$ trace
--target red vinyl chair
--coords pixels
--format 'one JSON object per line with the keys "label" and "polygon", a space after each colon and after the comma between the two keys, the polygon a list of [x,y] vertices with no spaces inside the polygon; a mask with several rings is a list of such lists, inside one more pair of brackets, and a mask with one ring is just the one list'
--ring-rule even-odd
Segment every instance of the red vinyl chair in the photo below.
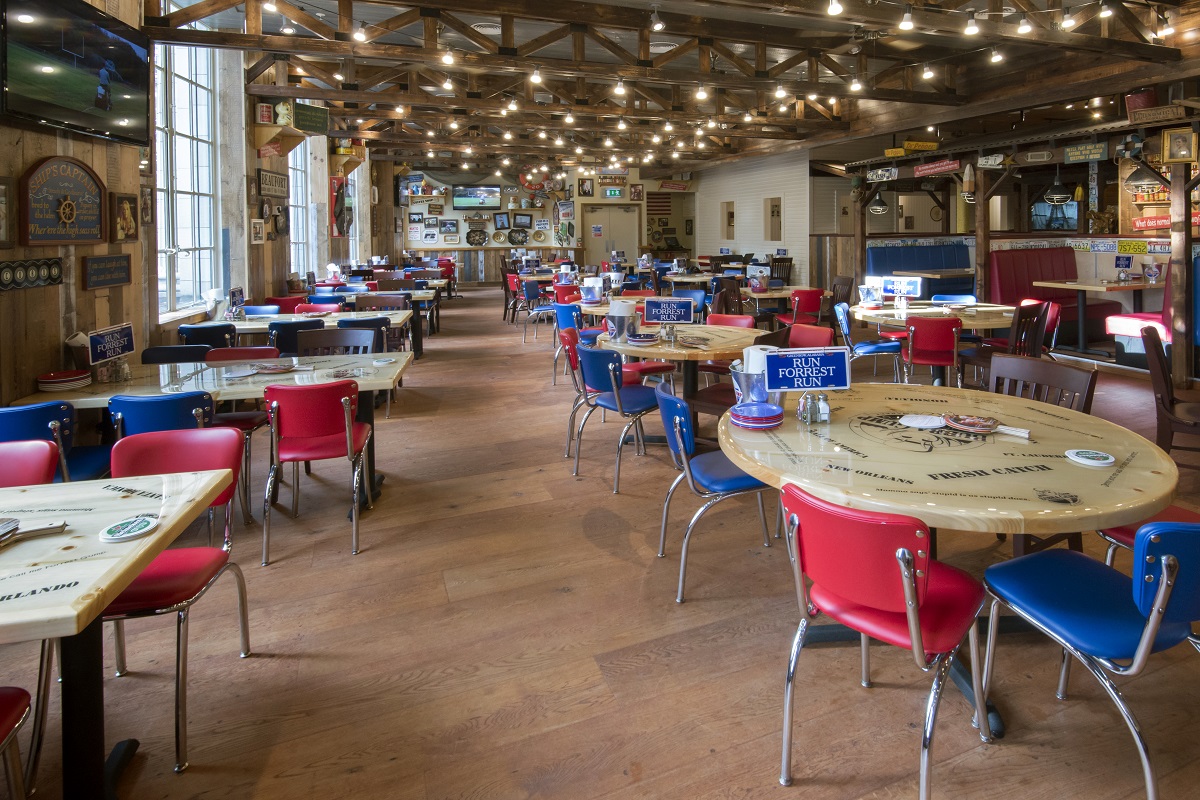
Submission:
{"label": "red vinyl chair", "polygon": [[834,335],[834,329],[830,327],[802,324],[797,324],[789,327],[787,347],[792,348],[827,347],[833,345]]}
{"label": "red vinyl chair", "polygon": [[286,314],[295,313],[295,307],[305,301],[305,295],[291,295],[293,296],[273,297],[269,297],[265,298],[264,303],[268,305],[275,305],[279,306],[281,314]]}
{"label": "red vinyl chair", "polygon": [[900,353],[903,367],[902,378],[904,383],[909,383],[913,367],[917,365],[927,365],[933,368],[941,368],[953,370],[958,388],[962,388],[962,377],[958,359],[958,336],[963,324],[958,317],[930,318],[914,317],[907,320],[908,341],[902,347]]}
{"label": "red vinyl chair", "polygon": [[299,463],[306,462],[346,457],[352,467],[352,554],[358,554],[359,498],[365,496],[368,508],[373,508],[369,491],[364,491],[365,451],[372,435],[371,425],[354,420],[358,401],[358,385],[352,379],[308,386],[266,386],[265,397],[268,404],[272,430],[271,464],[265,491],[264,508],[262,566],[269,565],[270,510],[278,491],[278,484],[283,464],[292,462],[292,517],[298,516],[299,484]]}
{"label": "red vinyl chair", "polygon": [[337,313],[341,311],[342,307],[336,304],[312,303],[301,303],[296,306],[295,313],[299,314],[310,313]]}
{"label": "red vinyl chair", "polygon": [[59,464],[59,450],[54,441],[37,439],[20,441],[0,442],[0,488],[52,483]]}
{"label": "red vinyl chair", "polygon": [[[747,328],[755,328],[755,318],[751,315],[728,314],[722,313],[710,313],[705,320],[705,324]],[[727,359],[703,360],[697,364],[697,368],[699,372],[711,375],[729,375],[731,361]]]}
{"label": "red vinyl chair", "polygon": [[1097,534],[1108,543],[1105,559],[1107,565],[1112,566],[1114,562],[1117,551],[1122,549],[1130,551],[1134,549],[1135,536],[1137,531],[1141,526],[1153,522],[1192,523],[1200,523],[1200,513],[1194,512],[1179,506],[1171,505],[1151,517],[1134,523],[1097,530]]}
{"label": "red vinyl chair", "polygon": [[775,314],[775,319],[778,324],[790,326],[797,324],[819,324],[821,307],[824,294],[822,289],[796,289],[791,292],[791,307],[788,311]]}
{"label": "red vinyl chair", "polygon": [[[986,596],[982,585],[967,573],[929,557],[929,528],[913,517],[847,508],[828,503],[789,483],[783,487],[781,498],[801,620],[792,645],[785,682],[781,784],[791,785],[791,744],[794,683],[797,662],[812,620],[821,613],[860,633],[863,687],[870,687],[868,644],[871,638],[911,651],[917,668],[934,675],[924,717],[924,731],[921,739],[919,798],[929,799],[930,753],[940,698],[953,660],[965,637],[969,643],[974,696],[985,698],[976,619]],[[980,738],[985,742],[991,739],[986,712],[976,715]]]}
{"label": "red vinyl chair", "polygon": [[[212,425],[216,427],[227,427],[237,429],[243,435],[243,461],[239,484],[239,489],[244,523],[248,525],[253,519],[249,501],[249,488],[252,455],[251,444],[252,434],[269,424],[269,415],[263,410],[232,411],[214,414]],[[215,348],[204,355],[206,362],[244,362],[279,357],[279,349],[269,346],[249,346],[245,347]]]}
{"label": "red vinyl chair", "polygon": [[30,695],[26,690],[16,687],[0,687],[0,751],[3,755],[7,780],[8,794],[10,798],[26,799],[27,793],[21,764],[18,734],[30,712]]}
{"label": "red vinyl chair", "polygon": [[220,428],[159,431],[128,436],[118,441],[112,450],[112,478],[175,472],[228,469],[234,474],[231,483],[211,504],[209,514],[218,506],[225,506],[224,540],[221,547],[193,547],[168,549],[159,554],[104,611],[103,619],[114,623],[116,675],[126,674],[123,622],[127,619],[175,613],[177,625],[177,647],[175,713],[176,773],[187,769],[187,661],[189,609],[224,573],[232,573],[237,585],[240,629],[240,653],[243,658],[250,656],[249,629],[245,581],[239,566],[230,560],[232,544],[230,528],[232,499],[238,480],[242,455],[242,437],[237,431]]}

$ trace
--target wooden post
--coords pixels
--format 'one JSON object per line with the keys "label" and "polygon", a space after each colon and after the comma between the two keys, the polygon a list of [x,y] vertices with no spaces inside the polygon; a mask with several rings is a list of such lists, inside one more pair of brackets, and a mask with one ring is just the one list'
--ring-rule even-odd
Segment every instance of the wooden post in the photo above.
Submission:
{"label": "wooden post", "polygon": [[990,201],[992,194],[990,190],[992,182],[988,170],[980,169],[975,172],[976,187],[975,222],[975,295],[980,300],[986,302],[988,276],[987,272],[988,254],[990,250]]}
{"label": "wooden post", "polygon": [[1189,388],[1194,352],[1191,321],[1192,313],[1192,271],[1191,267],[1192,231],[1189,195],[1189,164],[1171,164],[1170,169],[1170,186],[1171,249],[1169,265],[1171,272],[1172,290],[1170,298],[1164,296],[1164,301],[1172,304],[1173,313],[1172,326],[1172,352],[1171,367],[1173,383],[1178,388]]}

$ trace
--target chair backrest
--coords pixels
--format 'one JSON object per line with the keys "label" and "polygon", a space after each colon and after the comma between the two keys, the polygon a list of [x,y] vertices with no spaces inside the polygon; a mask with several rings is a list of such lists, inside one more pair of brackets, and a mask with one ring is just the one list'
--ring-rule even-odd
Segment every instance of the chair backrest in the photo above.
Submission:
{"label": "chair backrest", "polygon": [[353,268],[349,270],[349,278],[353,280],[354,279],[368,280],[374,278],[374,270],[369,268]]}
{"label": "chair backrest", "polygon": [[59,464],[59,451],[55,442],[42,439],[0,442],[0,488],[52,483]]}
{"label": "chair backrest", "polygon": [[793,257],[772,257],[770,260],[770,278],[782,280],[785,286],[790,280],[793,267]]}
{"label": "chair backrest", "polygon": [[1058,361],[1011,354],[994,354],[989,367],[990,391],[1049,403],[1085,413],[1090,413],[1098,375],[1097,370],[1078,367]]}
{"label": "chair backrest", "polygon": [[749,315],[727,314],[709,314],[706,321],[707,325],[721,325],[733,327],[748,328],[755,328],[755,320],[753,316]]}
{"label": "chair backrest", "polygon": [[581,326],[581,312],[578,306],[572,303],[555,303],[554,310],[557,325],[560,331],[569,328],[574,329]]}
{"label": "chair backrest", "polygon": [[344,400],[348,404],[351,420],[356,413],[358,400],[358,384],[351,379],[321,384],[297,386],[280,384],[267,386],[264,391],[264,399],[273,410],[274,418],[274,435],[281,438],[329,436],[346,433],[345,409]]}
{"label": "chair backrest", "polygon": [[936,294],[931,296],[930,302],[937,304],[954,304],[973,305],[977,304],[977,299],[975,295],[969,294]]}
{"label": "chair backrest", "polygon": [[712,295],[712,299],[710,304],[709,315],[714,314],[721,314],[730,313],[726,300],[727,296],[724,290],[719,289]]}
{"label": "chair backrest", "polygon": [[316,273],[312,271],[308,271],[306,274],[306,280],[309,286],[317,283]]}
{"label": "chair backrest", "polygon": [[652,268],[650,274],[652,290],[655,296],[661,296],[663,293],[663,288],[659,271],[655,268]]}
{"label": "chair backrest", "polygon": [[844,346],[853,349],[854,345],[851,333],[851,328],[849,318],[849,308],[848,304],[843,302],[833,304],[833,310],[838,330],[842,337]]}
{"label": "chair backrest", "polygon": [[718,313],[737,314],[744,314],[744,299],[741,293],[739,281],[731,277],[719,277],[717,280],[719,286],[724,295],[724,311]]}
{"label": "chair backrest", "polygon": [[579,357],[581,376],[585,385],[602,392],[614,392],[618,394],[623,381],[622,374],[622,361],[620,355],[614,351],[603,350],[580,344],[575,347]]}
{"label": "chair backrest", "polygon": [[167,395],[138,396],[128,395],[115,395],[109,399],[109,408],[118,437],[154,431],[202,428],[211,426],[213,419],[214,403],[210,394],[201,390]]}
{"label": "chair backrest", "polygon": [[579,291],[578,287],[573,284],[554,284],[553,289],[556,303],[563,303],[568,302],[567,298]]}
{"label": "chair backrest", "polygon": [[705,300],[706,294],[703,289],[675,289],[671,292],[673,297],[684,298],[684,297],[692,299],[694,306],[695,318],[698,320],[703,318],[705,311]]}
{"label": "chair backrest", "polygon": [[198,324],[184,324],[179,326],[178,333],[180,344],[205,344],[214,347],[234,346],[237,341],[237,329],[232,323],[200,323]]}
{"label": "chair backrest", "polygon": [[206,354],[214,348],[207,344],[183,344],[148,347],[141,352],[141,364],[161,364],[199,362],[206,360]]}
{"label": "chair backrest", "polygon": [[1175,396],[1171,369],[1158,330],[1151,325],[1141,329],[1141,336],[1145,353],[1153,391],[1159,412],[1175,413]]}
{"label": "chair backrest", "polygon": [[541,297],[541,291],[539,282],[535,280],[526,280],[521,283],[521,294],[528,303],[535,303],[539,301]]}
{"label": "chair backrest", "polygon": [[1140,527],[1135,535],[1134,547],[1135,574],[1132,581],[1133,599],[1143,615],[1149,617],[1153,609],[1154,599],[1160,585],[1163,556],[1172,555],[1178,563],[1178,570],[1162,623],[1186,623],[1200,619],[1200,523],[1164,522],[1153,522]]}
{"label": "chair backrest", "polygon": [[355,294],[368,291],[368,286],[364,283],[359,283],[357,284],[347,284],[335,287],[333,291],[338,294]]}
{"label": "chair backrest", "polygon": [[378,281],[385,280],[401,280],[405,278],[405,273],[401,270],[375,270],[373,279]]}
{"label": "chair backrest", "polygon": [[1048,304],[1043,302],[1018,306],[1013,316],[1013,321],[1009,331],[1007,352],[1015,355],[1041,357],[1048,311]]}
{"label": "chair backrest", "polygon": [[269,346],[242,346],[244,347],[214,348],[207,353],[204,360],[208,362],[249,361],[278,358],[280,354],[277,348]]}
{"label": "chair backrest", "polygon": [[790,329],[787,325],[777,330],[763,333],[754,340],[754,345],[772,346],[780,348],[787,347]]}
{"label": "chair backrest", "polygon": [[956,316],[940,317],[910,317],[907,321],[908,338],[905,360],[912,364],[955,367],[957,365],[959,333],[962,327],[962,321]]}
{"label": "chair backrest", "polygon": [[853,277],[844,275],[838,275],[833,277],[831,287],[831,302],[834,307],[840,303],[844,303],[848,305],[852,298],[855,285]]}
{"label": "chair backrest", "polygon": [[380,291],[386,292],[407,289],[411,290],[417,288],[417,282],[413,279],[382,279],[377,282]]}
{"label": "chair backrest", "polygon": [[927,583],[930,543],[928,527],[920,520],[913,517],[847,508],[827,502],[808,493],[793,484],[784,484],[781,494],[785,523],[790,528],[795,525],[795,555],[800,571],[825,591],[869,608],[898,613],[907,612],[907,602],[897,562],[897,551],[903,549],[912,554],[918,606],[923,602]]}
{"label": "chair backrest", "polygon": [[375,334],[371,352],[381,353],[386,352],[386,345],[391,321],[386,317],[361,317],[338,320],[337,329],[361,329],[371,331]]}
{"label": "chair backrest", "polygon": [[300,331],[320,329],[324,327],[323,321],[319,319],[295,320],[275,321],[268,323],[268,336],[270,344],[278,349],[281,354],[294,355],[297,351],[297,335]]}
{"label": "chair backrest", "polygon": [[1034,298],[1026,298],[1020,301],[1020,306],[1031,305],[1043,302],[1047,304],[1045,331],[1043,341],[1044,349],[1053,350],[1056,345],[1058,331],[1061,318],[1061,304],[1053,301],[1045,301]]}
{"label": "chair backrest", "polygon": [[651,290],[637,288],[633,289],[623,289],[620,296],[623,297],[650,297],[655,296],[655,292]]}
{"label": "chair backrest", "polygon": [[580,341],[578,329],[574,327],[560,327],[558,336],[572,372],[573,378],[579,367],[579,360],[577,348]]}
{"label": "chair backrest", "polygon": [[794,289],[791,294],[791,299],[794,315],[803,314],[819,314],[823,297],[823,290],[816,288]]}
{"label": "chair backrest", "polygon": [[276,315],[282,312],[280,305],[242,305],[243,310],[246,315]]}
{"label": "chair backrest", "polygon": [[691,409],[686,401],[675,396],[668,385],[660,383],[656,389],[656,398],[669,449],[676,464],[682,467],[685,460],[695,452],[695,435],[693,426]]}
{"label": "chair backrest", "polygon": [[830,327],[801,324],[794,324],[788,329],[789,333],[786,346],[794,348],[817,347],[825,347],[833,345],[834,331]]}
{"label": "chair backrest", "polygon": [[111,453],[111,473],[113,478],[158,474],[228,469],[232,472],[232,481],[211,504],[212,508],[229,502],[237,488],[243,454],[243,438],[241,432],[233,428],[215,428],[159,430],[126,436],[114,444]]}
{"label": "chair backrest", "polygon": [[337,313],[341,311],[341,305],[334,303],[330,304],[320,303],[306,303],[297,305],[296,309],[296,313],[300,314],[309,313]]}
{"label": "chair backrest", "polygon": [[76,419],[75,409],[71,403],[62,401],[51,401],[42,403],[4,408],[0,406],[0,441],[18,441],[36,438],[55,442],[63,456],[70,452],[73,444]]}
{"label": "chair backrest", "polygon": [[340,327],[300,331],[297,335],[297,354],[301,356],[346,355],[359,355],[373,352],[376,339],[377,331],[372,329],[346,328]]}
{"label": "chair backrest", "polygon": [[355,309],[359,311],[374,310],[407,310],[411,307],[408,295],[373,295],[356,298]]}

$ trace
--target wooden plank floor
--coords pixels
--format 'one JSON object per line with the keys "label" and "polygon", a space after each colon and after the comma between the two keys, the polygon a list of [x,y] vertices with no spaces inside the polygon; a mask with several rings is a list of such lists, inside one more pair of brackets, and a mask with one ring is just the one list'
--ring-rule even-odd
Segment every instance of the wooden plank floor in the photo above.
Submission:
{"label": "wooden plank floor", "polygon": [[[383,497],[362,518],[362,554],[349,555],[348,470],[344,461],[315,464],[296,521],[275,511],[271,567],[258,566],[261,526],[235,524],[235,554],[249,581],[253,658],[238,659],[233,585],[217,586],[192,612],[190,665],[190,770],[172,774],[173,620],[128,622],[130,675],[105,680],[108,741],[137,736],[143,745],[121,785],[125,798],[386,798],[393,800],[560,798],[691,800],[803,797],[807,800],[915,797],[921,712],[929,683],[905,651],[874,647],[875,688],[860,688],[856,647],[813,646],[799,663],[794,787],[778,786],[782,673],[798,614],[784,548],[763,548],[752,500],[731,500],[708,513],[693,545],[686,605],[673,602],[682,529],[697,504],[689,495],[676,500],[666,559],[655,558],[662,496],[674,475],[662,447],[625,459],[620,496],[611,492],[616,423],[590,422],[579,478],[562,455],[565,417],[573,395],[567,381],[552,387],[550,331],[522,346],[520,330],[501,322],[499,289],[466,288],[466,298],[446,303],[440,334],[430,338],[376,434],[379,467],[387,476]],[[950,689],[943,704],[935,749],[934,796],[1119,799],[1143,797],[1137,759],[1124,726],[1099,687],[1077,669],[1069,703],[1053,699],[1058,652],[1031,633],[1003,639],[994,693],[1009,726],[1006,739],[981,745],[962,695]],[[1123,683],[1156,757],[1163,798],[1192,797],[1200,780],[1200,657],[1181,648],[1153,659],[1145,675]],[[1147,382],[1104,376],[1095,411],[1149,433],[1154,418]],[[944,537],[941,557],[977,573],[1010,550],[992,536]],[[33,687],[36,644],[0,648],[4,682]],[[59,797],[57,689],[37,796]],[[262,494],[266,438],[256,443],[254,493]],[[1187,471],[1180,501],[1196,500],[1196,476]],[[198,530],[180,544],[202,542]],[[870,362],[855,366],[869,378]]]}

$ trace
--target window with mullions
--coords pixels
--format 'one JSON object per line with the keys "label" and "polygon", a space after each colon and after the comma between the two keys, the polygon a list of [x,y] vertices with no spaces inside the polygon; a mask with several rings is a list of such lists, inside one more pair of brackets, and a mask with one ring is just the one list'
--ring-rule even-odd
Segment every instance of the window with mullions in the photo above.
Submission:
{"label": "window with mullions", "polygon": [[154,58],[156,107],[155,127],[157,162],[156,186],[159,314],[204,307],[203,293],[218,285],[217,196],[216,192],[217,150],[215,140],[215,59],[212,49],[156,44]]}
{"label": "window with mullions", "polygon": [[309,182],[309,143],[306,138],[288,154],[289,192],[288,204],[289,224],[290,254],[291,258],[290,271],[298,273],[303,278],[308,272],[315,271],[311,251],[312,234],[308,212]]}

